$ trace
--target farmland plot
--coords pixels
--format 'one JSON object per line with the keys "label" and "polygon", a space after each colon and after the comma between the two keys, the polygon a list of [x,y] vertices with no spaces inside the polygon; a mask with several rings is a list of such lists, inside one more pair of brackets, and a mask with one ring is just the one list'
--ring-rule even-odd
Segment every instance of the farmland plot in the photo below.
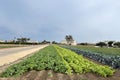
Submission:
{"label": "farmland plot", "polygon": [[[116,69],[120,69],[120,54],[119,56],[120,51],[119,53],[120,49],[116,48],[118,49],[111,48],[107,49],[109,48],[102,48],[88,47],[82,46],[84,47],[80,46],[75,47],[77,46],[61,46],[63,47],[71,50],[79,54],[94,60],[106,65],[108,65]],[[116,51],[117,49],[117,53]]]}
{"label": "farmland plot", "polygon": [[120,48],[114,48],[110,47],[112,48],[102,47],[101,49],[101,47],[87,46],[73,46],[82,50],[85,50],[95,52],[102,54],[111,55],[120,55]]}
{"label": "farmland plot", "polygon": [[24,47],[26,45],[21,45],[9,44],[0,44],[0,49],[9,48],[20,47]]}
{"label": "farmland plot", "polygon": [[[99,65],[92,62],[88,60],[83,58],[81,55],[77,55],[77,54],[71,51],[60,47],[56,45],[52,46],[49,46],[43,49],[34,55],[26,59],[21,62],[14,65],[13,65],[4,71],[1,75],[1,77],[20,77],[25,75],[23,74],[29,74],[29,72],[33,71],[34,74],[38,75],[39,70],[40,71],[46,70],[48,71],[48,73],[48,75],[54,77],[59,75],[55,75],[58,74],[62,75],[66,78],[67,77],[69,78],[65,79],[63,78],[60,80],[70,80],[70,79],[74,74],[73,78],[74,77],[77,75],[81,76],[81,75],[83,76],[86,72],[86,74],[89,73],[96,74],[97,77],[99,74],[99,78],[101,75],[102,79],[104,77],[108,77],[113,75],[115,71],[110,67],[106,66]],[[79,77],[78,79],[71,79],[74,80],[79,80],[83,78]],[[47,75],[47,72],[45,71],[45,74],[43,73],[45,76],[46,73]],[[51,71],[49,73],[49,69],[50,70],[52,70],[52,74]],[[53,80],[59,80],[55,78],[54,78]],[[38,76],[32,76],[35,77],[34,79]],[[43,79],[46,80],[47,80],[47,78]],[[30,76],[32,74],[31,72]],[[85,78],[84,76],[83,80]],[[39,72],[41,73],[42,73],[42,72]],[[20,80],[20,78],[18,79]],[[66,77],[65,76],[66,74]]]}

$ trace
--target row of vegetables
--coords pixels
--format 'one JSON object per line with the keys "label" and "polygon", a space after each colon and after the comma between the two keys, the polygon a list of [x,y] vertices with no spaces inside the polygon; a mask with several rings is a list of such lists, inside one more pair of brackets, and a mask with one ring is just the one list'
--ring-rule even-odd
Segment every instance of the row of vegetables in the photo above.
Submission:
{"label": "row of vegetables", "polygon": [[19,76],[26,72],[33,70],[40,71],[45,69],[46,70],[50,70],[50,69],[55,71],[58,72],[64,73],[66,70],[66,68],[63,63],[61,58],[57,53],[56,49],[52,46],[49,46],[45,48],[36,53],[32,56],[26,59],[19,63],[13,65],[6,69],[1,75],[1,77],[10,77]]}
{"label": "row of vegetables", "polygon": [[83,73],[92,72],[102,76],[105,77],[112,75],[113,75],[114,71],[111,67],[99,65],[92,62],[84,58],[80,55],[78,55],[74,52],[70,50],[60,47],[56,45],[52,45],[50,46],[49,46],[39,51],[39,52],[28,58],[19,63],[13,65],[6,69],[1,75],[2,77],[6,77],[17,76],[21,75],[26,72],[33,70],[39,71],[42,70],[52,70],[56,72],[64,73],[68,74],[77,73]]}
{"label": "row of vegetables", "polygon": [[102,76],[106,77],[110,75],[113,75],[114,71],[114,70],[107,66],[104,66],[96,64],[84,58],[82,57],[84,56],[78,55],[74,52],[70,50],[56,46],[56,48],[58,52],[62,58],[64,62],[68,68],[67,72],[70,74],[71,73],[75,73],[73,72],[78,73],[82,73],[91,72],[96,73]]}
{"label": "row of vegetables", "polygon": [[91,50],[86,51],[88,50],[83,50],[76,47],[70,46],[61,46],[67,49],[69,49],[77,53],[78,54],[82,55],[89,58],[99,62],[103,64],[108,65],[115,69],[120,69],[120,56],[118,55],[113,55],[100,53],[89,51]]}

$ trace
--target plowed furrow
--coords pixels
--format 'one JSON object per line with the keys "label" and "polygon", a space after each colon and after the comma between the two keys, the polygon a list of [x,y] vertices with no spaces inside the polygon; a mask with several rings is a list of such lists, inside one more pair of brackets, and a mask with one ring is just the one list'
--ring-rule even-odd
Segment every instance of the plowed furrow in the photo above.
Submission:
{"label": "plowed furrow", "polygon": [[30,71],[27,75],[20,78],[20,80],[34,80],[37,75],[38,75],[36,71]]}
{"label": "plowed furrow", "polygon": [[35,80],[46,80],[47,71],[43,70],[36,73],[39,74],[33,79]]}

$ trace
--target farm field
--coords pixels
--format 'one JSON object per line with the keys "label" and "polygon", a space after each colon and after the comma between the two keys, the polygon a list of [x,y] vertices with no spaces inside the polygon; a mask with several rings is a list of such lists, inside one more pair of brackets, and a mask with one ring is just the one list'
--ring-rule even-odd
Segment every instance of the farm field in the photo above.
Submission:
{"label": "farm field", "polygon": [[119,52],[120,54],[120,49],[118,48],[98,48],[91,46],[61,46],[63,47],[71,50],[77,53],[78,54],[83,55],[83,56],[94,60],[103,64],[111,66],[111,67],[116,69],[120,69],[120,57]]}
{"label": "farm field", "polygon": [[56,45],[51,45],[53,46],[49,46],[39,51],[39,52],[32,56],[26,59],[19,63],[13,65],[6,69],[1,75],[1,77],[11,77],[8,79],[15,80],[13,79],[22,80],[56,80],[118,80],[120,76],[117,74],[119,74],[119,70],[117,71],[113,70],[111,67],[105,66],[100,65],[86,59],[80,55],[77,54],[71,51],[60,47]]}
{"label": "farm field", "polygon": [[120,55],[120,48],[113,48],[101,47],[103,48],[99,47],[89,46],[85,46],[79,45],[81,46],[73,46],[82,50],[92,51],[93,52],[97,52],[102,54],[115,55]]}
{"label": "farm field", "polygon": [[24,45],[11,44],[0,44],[0,49],[8,48],[21,47],[26,46]]}

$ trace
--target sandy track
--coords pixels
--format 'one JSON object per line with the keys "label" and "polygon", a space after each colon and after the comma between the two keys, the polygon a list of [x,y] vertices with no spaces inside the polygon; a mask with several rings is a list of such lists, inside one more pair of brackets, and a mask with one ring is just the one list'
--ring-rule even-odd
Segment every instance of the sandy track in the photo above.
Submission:
{"label": "sandy track", "polygon": [[[23,47],[17,48],[12,48],[0,50],[0,66],[7,64],[8,64],[17,60],[28,55],[33,53],[49,45],[38,45],[36,46]],[[4,52],[4,56],[3,54]]]}

